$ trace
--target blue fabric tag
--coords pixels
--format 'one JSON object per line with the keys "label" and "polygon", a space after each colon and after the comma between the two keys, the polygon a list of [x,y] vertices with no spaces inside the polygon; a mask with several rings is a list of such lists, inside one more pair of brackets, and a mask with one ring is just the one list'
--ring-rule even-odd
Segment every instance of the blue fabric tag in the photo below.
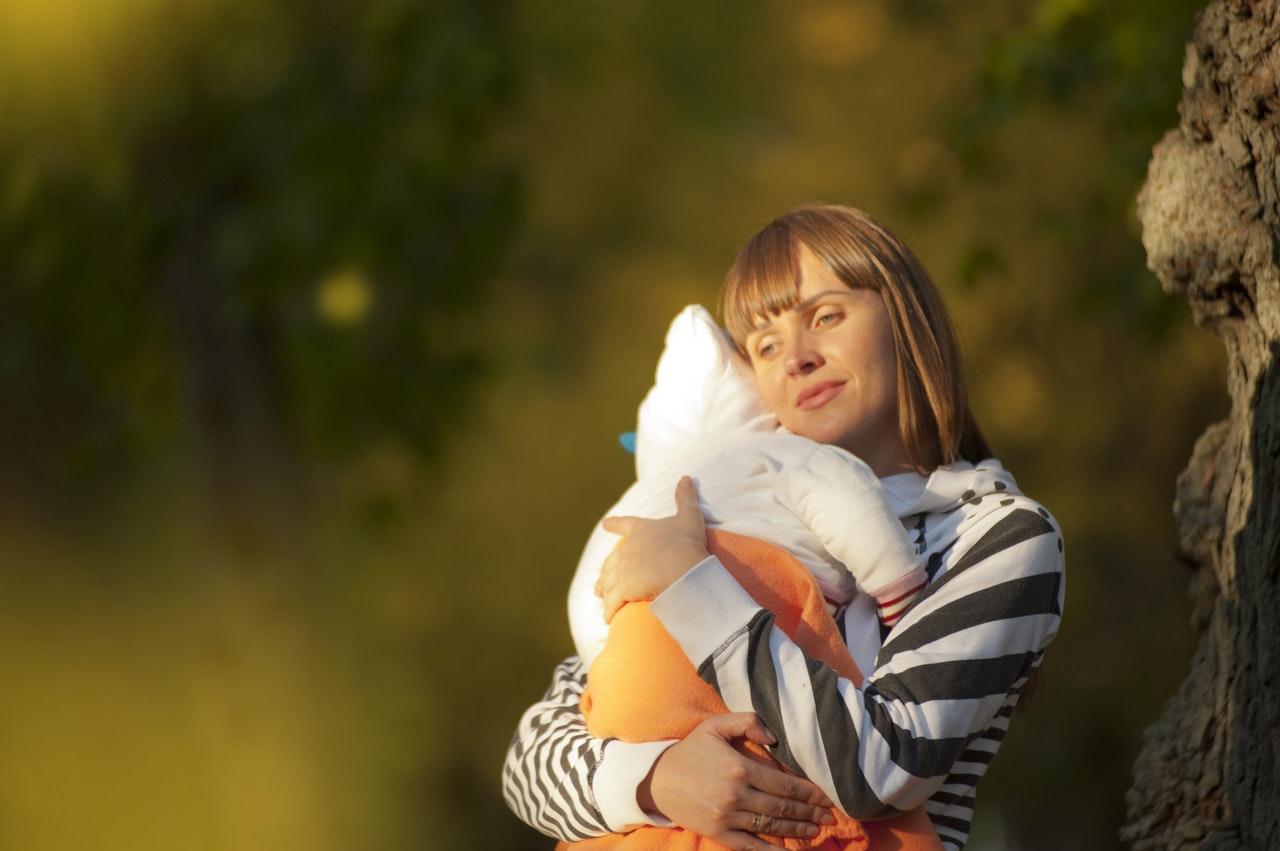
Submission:
{"label": "blue fabric tag", "polygon": [[637,436],[635,432],[625,432],[619,435],[619,442],[626,451],[635,455]]}

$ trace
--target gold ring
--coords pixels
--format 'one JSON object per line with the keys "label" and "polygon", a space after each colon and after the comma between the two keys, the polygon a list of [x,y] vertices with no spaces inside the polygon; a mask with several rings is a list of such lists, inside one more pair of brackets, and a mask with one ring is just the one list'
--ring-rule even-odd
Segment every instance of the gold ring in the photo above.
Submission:
{"label": "gold ring", "polygon": [[759,832],[761,825],[763,816],[762,813],[756,813],[752,823],[751,830],[750,832],[755,833]]}

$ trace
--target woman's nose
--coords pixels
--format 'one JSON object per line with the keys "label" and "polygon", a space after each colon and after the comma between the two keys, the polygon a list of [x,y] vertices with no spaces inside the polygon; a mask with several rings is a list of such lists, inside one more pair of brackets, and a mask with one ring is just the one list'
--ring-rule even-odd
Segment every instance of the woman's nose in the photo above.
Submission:
{"label": "woman's nose", "polygon": [[823,362],[820,354],[807,338],[800,336],[795,339],[787,351],[785,366],[788,373],[796,375],[803,375],[813,371]]}

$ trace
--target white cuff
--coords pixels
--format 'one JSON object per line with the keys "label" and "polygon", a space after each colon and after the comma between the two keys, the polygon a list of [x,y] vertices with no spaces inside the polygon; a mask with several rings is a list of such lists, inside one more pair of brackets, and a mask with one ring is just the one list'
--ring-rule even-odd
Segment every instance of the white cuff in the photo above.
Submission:
{"label": "white cuff", "polygon": [[728,639],[747,627],[761,607],[713,555],[701,562],[661,593],[650,605],[650,610],[677,641],[695,668],[724,647]]}
{"label": "white cuff", "polygon": [[592,780],[592,790],[607,827],[614,833],[625,833],[645,825],[668,827],[674,824],[663,817],[643,812],[637,801],[637,789],[648,775],[659,756],[679,740],[634,743],[612,740],[605,748]]}

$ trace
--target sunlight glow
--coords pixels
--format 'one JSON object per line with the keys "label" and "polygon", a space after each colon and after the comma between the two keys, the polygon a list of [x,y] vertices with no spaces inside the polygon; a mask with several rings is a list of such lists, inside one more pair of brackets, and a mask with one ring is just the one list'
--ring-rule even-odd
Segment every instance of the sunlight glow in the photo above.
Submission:
{"label": "sunlight glow", "polygon": [[338,325],[350,325],[358,323],[366,317],[372,302],[372,289],[366,277],[358,270],[344,270],[326,277],[320,284],[316,296],[317,308],[320,316],[329,322]]}
{"label": "sunlight glow", "polygon": [[23,73],[23,83],[47,82],[76,76],[88,70],[85,66],[106,49],[141,30],[150,30],[163,0],[29,0],[0,0],[0,66]]}
{"label": "sunlight glow", "polygon": [[866,2],[852,3],[821,2],[799,12],[796,17],[796,36],[802,53],[813,62],[835,68],[843,68],[874,55],[883,45],[889,34],[889,20],[883,6]]}

